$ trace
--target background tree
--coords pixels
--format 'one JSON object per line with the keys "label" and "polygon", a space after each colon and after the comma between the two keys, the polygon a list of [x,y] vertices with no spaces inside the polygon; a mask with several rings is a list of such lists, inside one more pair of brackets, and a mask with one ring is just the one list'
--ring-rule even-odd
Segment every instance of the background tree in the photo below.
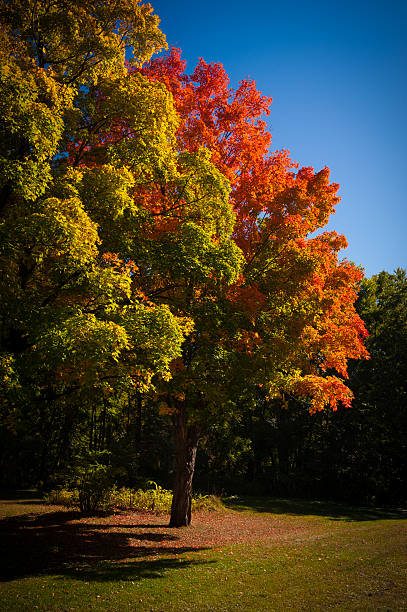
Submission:
{"label": "background tree", "polygon": [[199,455],[197,485],[211,490],[272,495],[335,499],[352,503],[399,503],[405,501],[406,479],[405,459],[407,422],[406,415],[406,316],[406,272],[399,269],[393,274],[382,272],[362,282],[356,307],[370,332],[366,344],[371,356],[369,361],[352,361],[349,369],[350,377],[349,384],[355,395],[351,409],[341,406],[335,411],[329,409],[314,415],[307,414],[307,404],[287,395],[285,401],[267,399],[261,389],[250,398],[246,398],[240,417],[229,423],[213,423]]}
{"label": "background tree", "polygon": [[372,359],[366,363],[353,363],[351,370],[351,385],[357,399],[354,413],[347,416],[347,425],[356,433],[344,444],[344,448],[348,448],[348,459],[342,454],[341,461],[347,471],[352,473],[352,491],[362,490],[367,499],[378,499],[385,501],[405,499],[405,487],[407,476],[405,460],[407,445],[407,281],[406,270],[398,269],[392,274],[384,271],[363,281],[357,303],[357,309],[366,324],[369,334],[367,345]]}

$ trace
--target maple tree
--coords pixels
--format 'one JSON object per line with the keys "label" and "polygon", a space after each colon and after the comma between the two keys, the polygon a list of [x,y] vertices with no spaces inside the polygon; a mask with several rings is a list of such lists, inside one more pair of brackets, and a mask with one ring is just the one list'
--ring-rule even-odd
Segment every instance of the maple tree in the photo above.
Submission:
{"label": "maple tree", "polygon": [[[179,50],[173,49],[167,56],[152,60],[140,70],[152,80],[164,83],[171,93],[181,121],[177,133],[177,145],[180,151],[199,154],[202,150],[230,184],[229,200],[236,218],[229,243],[237,248],[235,275],[229,275],[214,284],[212,270],[182,269],[183,285],[172,266],[166,269],[167,285],[159,274],[155,279],[155,295],[194,320],[194,331],[184,342],[183,355],[172,365],[172,379],[161,386],[161,394],[174,425],[176,453],[176,472],[171,525],[189,524],[192,481],[197,443],[206,423],[217,413],[229,418],[235,407],[233,397],[261,385],[269,397],[291,394],[310,398],[310,411],[322,410],[328,404],[335,409],[340,402],[349,407],[353,395],[346,385],[348,359],[368,357],[362,341],[367,331],[353,307],[362,272],[348,261],[338,261],[338,252],[347,245],[345,238],[329,231],[310,238],[317,229],[325,225],[339,200],[336,194],[339,186],[329,183],[329,170],[325,168],[315,173],[312,168],[297,169],[286,151],[269,153],[271,138],[262,117],[268,114],[271,100],[258,92],[253,82],[244,80],[234,92],[221,64],[206,64],[202,59],[191,76],[187,75]],[[179,197],[175,211],[167,192],[161,190],[154,201],[156,225],[179,223],[181,204]]]}

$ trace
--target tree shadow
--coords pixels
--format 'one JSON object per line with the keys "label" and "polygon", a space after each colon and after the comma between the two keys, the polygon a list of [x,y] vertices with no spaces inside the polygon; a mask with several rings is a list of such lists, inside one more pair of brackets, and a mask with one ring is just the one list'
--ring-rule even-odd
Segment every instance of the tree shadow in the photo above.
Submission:
{"label": "tree shadow", "polygon": [[[131,581],[136,582],[148,578],[163,578],[165,571],[172,570],[179,570],[194,566],[213,564],[216,561],[189,560],[183,559],[179,556],[174,556],[173,558],[147,559],[140,559],[134,558],[125,562],[107,562],[96,564],[87,568],[74,567],[68,568],[58,574],[87,582]],[[203,549],[181,548],[177,550],[177,555],[180,555],[184,552],[190,552]],[[156,555],[160,551],[156,551]]]}
{"label": "tree shadow", "polygon": [[3,519],[0,523],[0,535],[3,552],[0,561],[0,581],[8,581],[24,577],[49,574],[69,576],[88,581],[129,580],[135,581],[145,577],[161,577],[163,571],[173,568],[179,569],[202,563],[198,561],[182,559],[181,554],[204,550],[204,547],[191,547],[179,545],[180,538],[174,533],[156,532],[152,530],[164,526],[154,524],[146,525],[100,524],[89,522],[78,522],[79,517],[78,512],[59,511],[36,515],[26,515]]}
{"label": "tree shadow", "polygon": [[395,508],[363,507],[356,507],[338,503],[326,501],[318,501],[294,499],[280,499],[257,497],[242,496],[242,497],[233,496],[224,500],[225,506],[233,510],[242,512],[247,511],[251,511],[298,516],[319,516],[338,521],[352,522],[401,519],[407,519],[407,509]]}

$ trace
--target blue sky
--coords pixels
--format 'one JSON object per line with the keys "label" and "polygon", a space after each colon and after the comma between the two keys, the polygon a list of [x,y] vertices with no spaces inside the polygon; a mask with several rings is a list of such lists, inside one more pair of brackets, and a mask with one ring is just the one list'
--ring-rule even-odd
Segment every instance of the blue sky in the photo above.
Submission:
{"label": "blue sky", "polygon": [[328,227],[346,235],[350,246],[342,255],[365,268],[367,277],[384,270],[391,272],[398,267],[407,267],[407,122],[407,0],[336,2],[296,1],[286,4],[261,0],[256,2],[200,0],[190,1],[150,0],[161,21],[161,25],[169,44],[181,48],[187,63],[187,71],[192,71],[199,58],[222,63],[234,85],[247,76],[256,81],[258,89],[274,98],[268,123],[273,137],[273,149],[289,148],[293,160],[317,170],[326,165],[331,169],[331,180],[340,183],[342,200]]}

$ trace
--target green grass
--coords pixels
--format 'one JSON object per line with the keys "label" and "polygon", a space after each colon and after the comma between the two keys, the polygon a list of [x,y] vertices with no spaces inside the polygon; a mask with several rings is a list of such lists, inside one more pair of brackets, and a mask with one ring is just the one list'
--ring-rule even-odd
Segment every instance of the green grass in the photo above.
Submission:
{"label": "green grass", "polygon": [[192,527],[175,530],[166,527],[167,518],[150,515],[122,514],[81,519],[78,514],[44,506],[36,499],[1,501],[0,510],[6,518],[0,521],[2,543],[6,542],[4,576],[0,584],[0,610],[147,610],[160,611],[214,610],[270,611],[279,610],[407,610],[407,525],[404,511],[359,508],[325,503],[283,500],[238,498],[226,500],[229,509],[222,512],[195,515]]}

